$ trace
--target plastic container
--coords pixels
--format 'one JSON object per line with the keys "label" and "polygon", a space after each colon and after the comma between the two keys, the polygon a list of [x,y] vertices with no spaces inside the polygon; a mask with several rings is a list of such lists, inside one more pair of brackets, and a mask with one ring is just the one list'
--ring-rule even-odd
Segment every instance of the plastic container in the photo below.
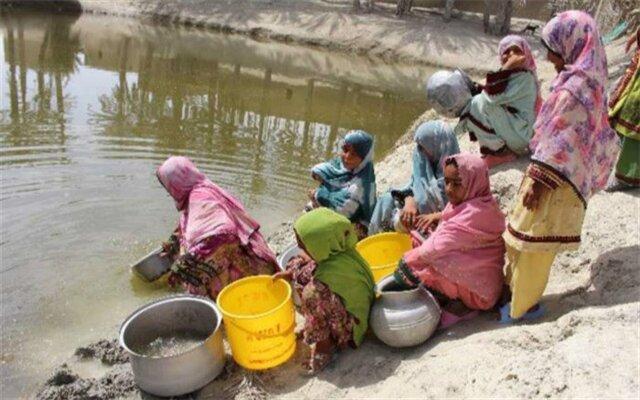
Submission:
{"label": "plastic container", "polygon": [[392,232],[387,232],[374,235],[362,240],[356,245],[356,249],[371,267],[375,282],[379,282],[382,278],[394,272],[398,262],[403,255],[408,251],[412,249],[412,244],[410,235],[402,233]]}
{"label": "plastic container", "polygon": [[234,282],[223,289],[220,293],[217,300],[218,308],[222,312],[224,325],[234,360],[243,367],[252,370],[260,370],[275,367],[287,361],[295,351],[296,343],[294,331],[295,325],[295,317],[292,299],[292,290],[290,285],[285,281],[281,279],[274,281],[270,275],[260,275],[244,278]]}

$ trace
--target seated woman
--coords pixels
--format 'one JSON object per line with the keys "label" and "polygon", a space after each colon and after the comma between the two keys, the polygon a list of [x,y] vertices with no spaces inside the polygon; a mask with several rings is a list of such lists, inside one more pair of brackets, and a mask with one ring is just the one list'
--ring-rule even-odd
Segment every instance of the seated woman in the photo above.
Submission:
{"label": "seated woman", "polygon": [[220,291],[228,284],[245,276],[261,274],[272,274],[278,269],[274,255],[259,232],[259,224],[248,215],[240,202],[212,182],[186,157],[169,157],[158,169],[156,174],[161,184],[173,198],[180,215],[178,227],[168,242],[163,245],[165,253],[169,256],[177,259],[171,271],[168,279],[171,286],[181,286],[191,294],[206,296],[215,299]]}
{"label": "seated woman", "polygon": [[373,164],[373,137],[360,129],[348,133],[345,137],[340,156],[327,162],[316,165],[312,169],[312,177],[321,184],[319,188],[308,192],[313,207],[323,206],[332,209],[346,217],[354,223],[359,237],[366,236],[368,226],[376,199],[375,174]]}
{"label": "seated woman", "polygon": [[350,345],[355,348],[360,345],[367,330],[369,312],[374,299],[374,280],[368,264],[355,249],[357,239],[350,221],[343,216],[326,208],[318,208],[303,215],[295,222],[294,227],[299,247],[305,251],[307,256],[289,263],[286,271],[276,274],[274,278],[282,277],[293,281],[294,287],[301,300],[301,311],[305,318],[303,333],[303,339],[312,349],[309,362],[307,366],[310,372],[317,372],[329,363],[336,350],[343,349]]}
{"label": "seated woman", "polygon": [[[463,109],[458,108],[459,122],[455,130],[458,135],[468,131],[473,141],[477,140],[486,163],[491,167],[510,161],[528,152],[528,146],[533,133],[533,125],[541,103],[538,80],[536,74],[536,65],[527,41],[517,35],[508,35],[499,44],[499,59],[502,65],[499,71],[487,74],[484,87],[475,86],[469,82],[459,81],[456,86],[466,85],[472,89],[483,89],[480,93],[475,94]],[[428,98],[437,104],[442,102],[441,98],[443,90],[452,90],[448,87],[442,87],[442,82],[429,80],[428,91]],[[458,88],[459,92],[465,88]]]}
{"label": "seated woman", "polygon": [[429,214],[435,213],[443,210],[447,202],[444,186],[444,160],[451,155],[459,153],[459,148],[457,140],[450,126],[442,121],[429,121],[419,126],[414,135],[416,146],[413,153],[413,166],[411,180],[404,188],[392,190],[379,198],[374,209],[369,228],[369,235],[385,231],[407,231],[415,228],[419,230],[426,222]]}
{"label": "seated woman", "polygon": [[459,299],[466,308],[476,310],[488,310],[495,305],[502,291],[505,247],[502,235],[505,229],[505,217],[491,193],[487,166],[480,157],[470,154],[459,154],[447,158],[445,162],[445,188],[449,203],[439,217],[439,223],[434,232],[418,247],[406,253],[401,260],[394,275],[397,282],[406,286],[413,287],[421,283],[446,299],[455,300]]}

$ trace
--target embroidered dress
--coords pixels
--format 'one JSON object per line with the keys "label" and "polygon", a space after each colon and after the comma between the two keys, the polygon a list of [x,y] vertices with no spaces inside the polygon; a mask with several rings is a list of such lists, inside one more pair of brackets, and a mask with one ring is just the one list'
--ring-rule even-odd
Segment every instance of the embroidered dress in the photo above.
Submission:
{"label": "embroidered dress", "polygon": [[[606,183],[618,151],[617,137],[608,124],[604,86],[607,78],[606,58],[595,21],[586,13],[579,11],[568,11],[560,14],[547,23],[542,33],[544,44],[565,61],[565,66],[552,83],[550,96],[542,106],[535,125],[536,133],[531,142],[532,162],[527,170],[508,220],[508,227],[504,237],[507,247],[508,264],[505,275],[512,291],[511,318],[519,318],[539,302],[547,283],[551,266],[557,252],[575,249],[579,246],[583,220],[588,200],[597,191],[603,188]],[[544,190],[535,209],[529,210],[523,206],[524,196],[535,182],[542,184]]]}
{"label": "embroidered dress", "polygon": [[447,199],[444,190],[444,161],[448,156],[459,153],[459,148],[457,140],[450,126],[442,121],[428,121],[419,126],[415,133],[414,138],[416,145],[412,158],[413,163],[411,180],[404,187],[387,192],[378,199],[369,226],[369,235],[385,231],[405,231],[404,226],[399,222],[399,217],[404,198],[411,195],[417,203],[419,214],[427,214],[440,211],[447,205]]}
{"label": "embroidered dress", "polygon": [[305,262],[302,258],[293,259],[286,267],[293,271],[293,283],[294,289],[301,300],[301,312],[305,319],[303,331],[303,340],[309,345],[331,338],[338,349],[343,349],[353,343],[352,336],[353,328],[355,324],[353,316],[347,312],[339,296],[332,292],[327,285],[314,278],[316,263],[312,261]]}
{"label": "embroidered dress", "polygon": [[451,299],[459,299],[470,309],[487,310],[494,306],[502,291],[505,246],[501,236],[505,229],[505,218],[491,192],[487,166],[480,157],[470,154],[460,154],[449,157],[456,161],[462,184],[466,189],[464,201],[456,205],[449,203],[442,213],[442,218],[435,231],[418,247],[405,254],[395,275],[396,279],[399,283],[414,285],[420,282]]}
{"label": "embroidered dress", "polygon": [[628,185],[640,187],[640,29],[637,34],[637,48],[631,63],[619,83],[611,99],[609,117],[612,128],[622,137],[622,149],[616,166],[615,175],[618,180]]}
{"label": "embroidered dress", "polygon": [[180,219],[178,227],[169,243],[163,246],[172,256],[178,258],[169,275],[169,283],[175,287],[181,287],[192,294],[205,295],[215,299],[220,291],[229,283],[246,276],[260,274],[273,274],[277,268],[275,258],[259,231],[259,224],[248,215],[240,202],[209,180],[195,166],[187,157],[170,157],[158,168],[157,175],[158,179],[174,199],[177,208],[180,212]]}
{"label": "embroidered dress", "polygon": [[368,265],[355,249],[357,240],[351,224],[344,216],[326,208],[317,208],[301,216],[294,224],[295,231],[306,252],[312,257],[313,261],[305,264],[299,260],[292,262],[288,267],[293,273],[294,288],[300,297],[302,304],[301,311],[306,321],[303,333],[305,341],[310,345],[329,338],[339,347],[343,347],[347,344],[360,345],[368,326],[369,311],[374,299],[374,282]]}

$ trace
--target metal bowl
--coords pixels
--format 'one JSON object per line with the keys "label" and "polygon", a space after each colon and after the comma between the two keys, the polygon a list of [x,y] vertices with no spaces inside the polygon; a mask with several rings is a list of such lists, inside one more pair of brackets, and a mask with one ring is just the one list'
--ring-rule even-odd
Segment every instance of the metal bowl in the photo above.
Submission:
{"label": "metal bowl", "polygon": [[299,255],[302,251],[296,244],[292,244],[287,247],[277,259],[278,265],[281,271],[285,271],[287,263],[294,257]]}
{"label": "metal bowl", "polygon": [[[159,396],[179,396],[200,389],[212,380],[222,371],[226,358],[222,341],[222,333],[220,328],[222,317],[214,302],[204,298],[182,295],[178,295],[159,300],[146,305],[133,312],[121,325],[119,336],[120,345],[129,353],[136,384],[144,391]],[[204,341],[183,353],[165,357],[159,357],[140,354],[133,350],[143,347],[160,337],[174,337],[192,335],[198,337],[207,337]]]}
{"label": "metal bowl", "polygon": [[158,248],[141,259],[131,267],[133,271],[147,281],[154,281],[161,277],[164,273],[168,272],[174,261],[169,257],[165,257],[161,256],[162,248]]}
{"label": "metal bowl", "polygon": [[397,287],[393,275],[389,275],[378,282],[376,289],[378,296],[372,308],[370,316],[370,325],[375,335],[383,342],[392,347],[406,347],[415,346],[424,342],[432,335],[438,326],[441,314],[440,306],[431,293],[422,286],[408,290],[402,290]]}

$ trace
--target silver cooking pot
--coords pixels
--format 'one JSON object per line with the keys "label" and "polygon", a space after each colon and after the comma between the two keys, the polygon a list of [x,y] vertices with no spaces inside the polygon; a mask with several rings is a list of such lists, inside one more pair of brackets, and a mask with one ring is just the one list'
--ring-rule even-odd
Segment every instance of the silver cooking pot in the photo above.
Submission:
{"label": "silver cooking pot", "polygon": [[[179,396],[200,389],[212,380],[222,371],[226,358],[222,341],[222,333],[220,328],[222,317],[214,302],[208,299],[186,295],[178,295],[159,300],[146,305],[133,312],[121,325],[119,336],[120,345],[129,353],[136,384],[144,391],[159,396]],[[147,356],[132,350],[142,348],[159,337],[173,337],[183,335],[207,338],[185,353],[165,357]]]}
{"label": "silver cooking pot", "polygon": [[384,343],[393,347],[404,347],[415,346],[424,342],[433,334],[439,323],[441,314],[440,306],[431,293],[422,286],[408,290],[398,290],[393,275],[389,275],[379,281],[376,287],[377,297],[372,308],[370,316],[370,325],[375,335]]}

